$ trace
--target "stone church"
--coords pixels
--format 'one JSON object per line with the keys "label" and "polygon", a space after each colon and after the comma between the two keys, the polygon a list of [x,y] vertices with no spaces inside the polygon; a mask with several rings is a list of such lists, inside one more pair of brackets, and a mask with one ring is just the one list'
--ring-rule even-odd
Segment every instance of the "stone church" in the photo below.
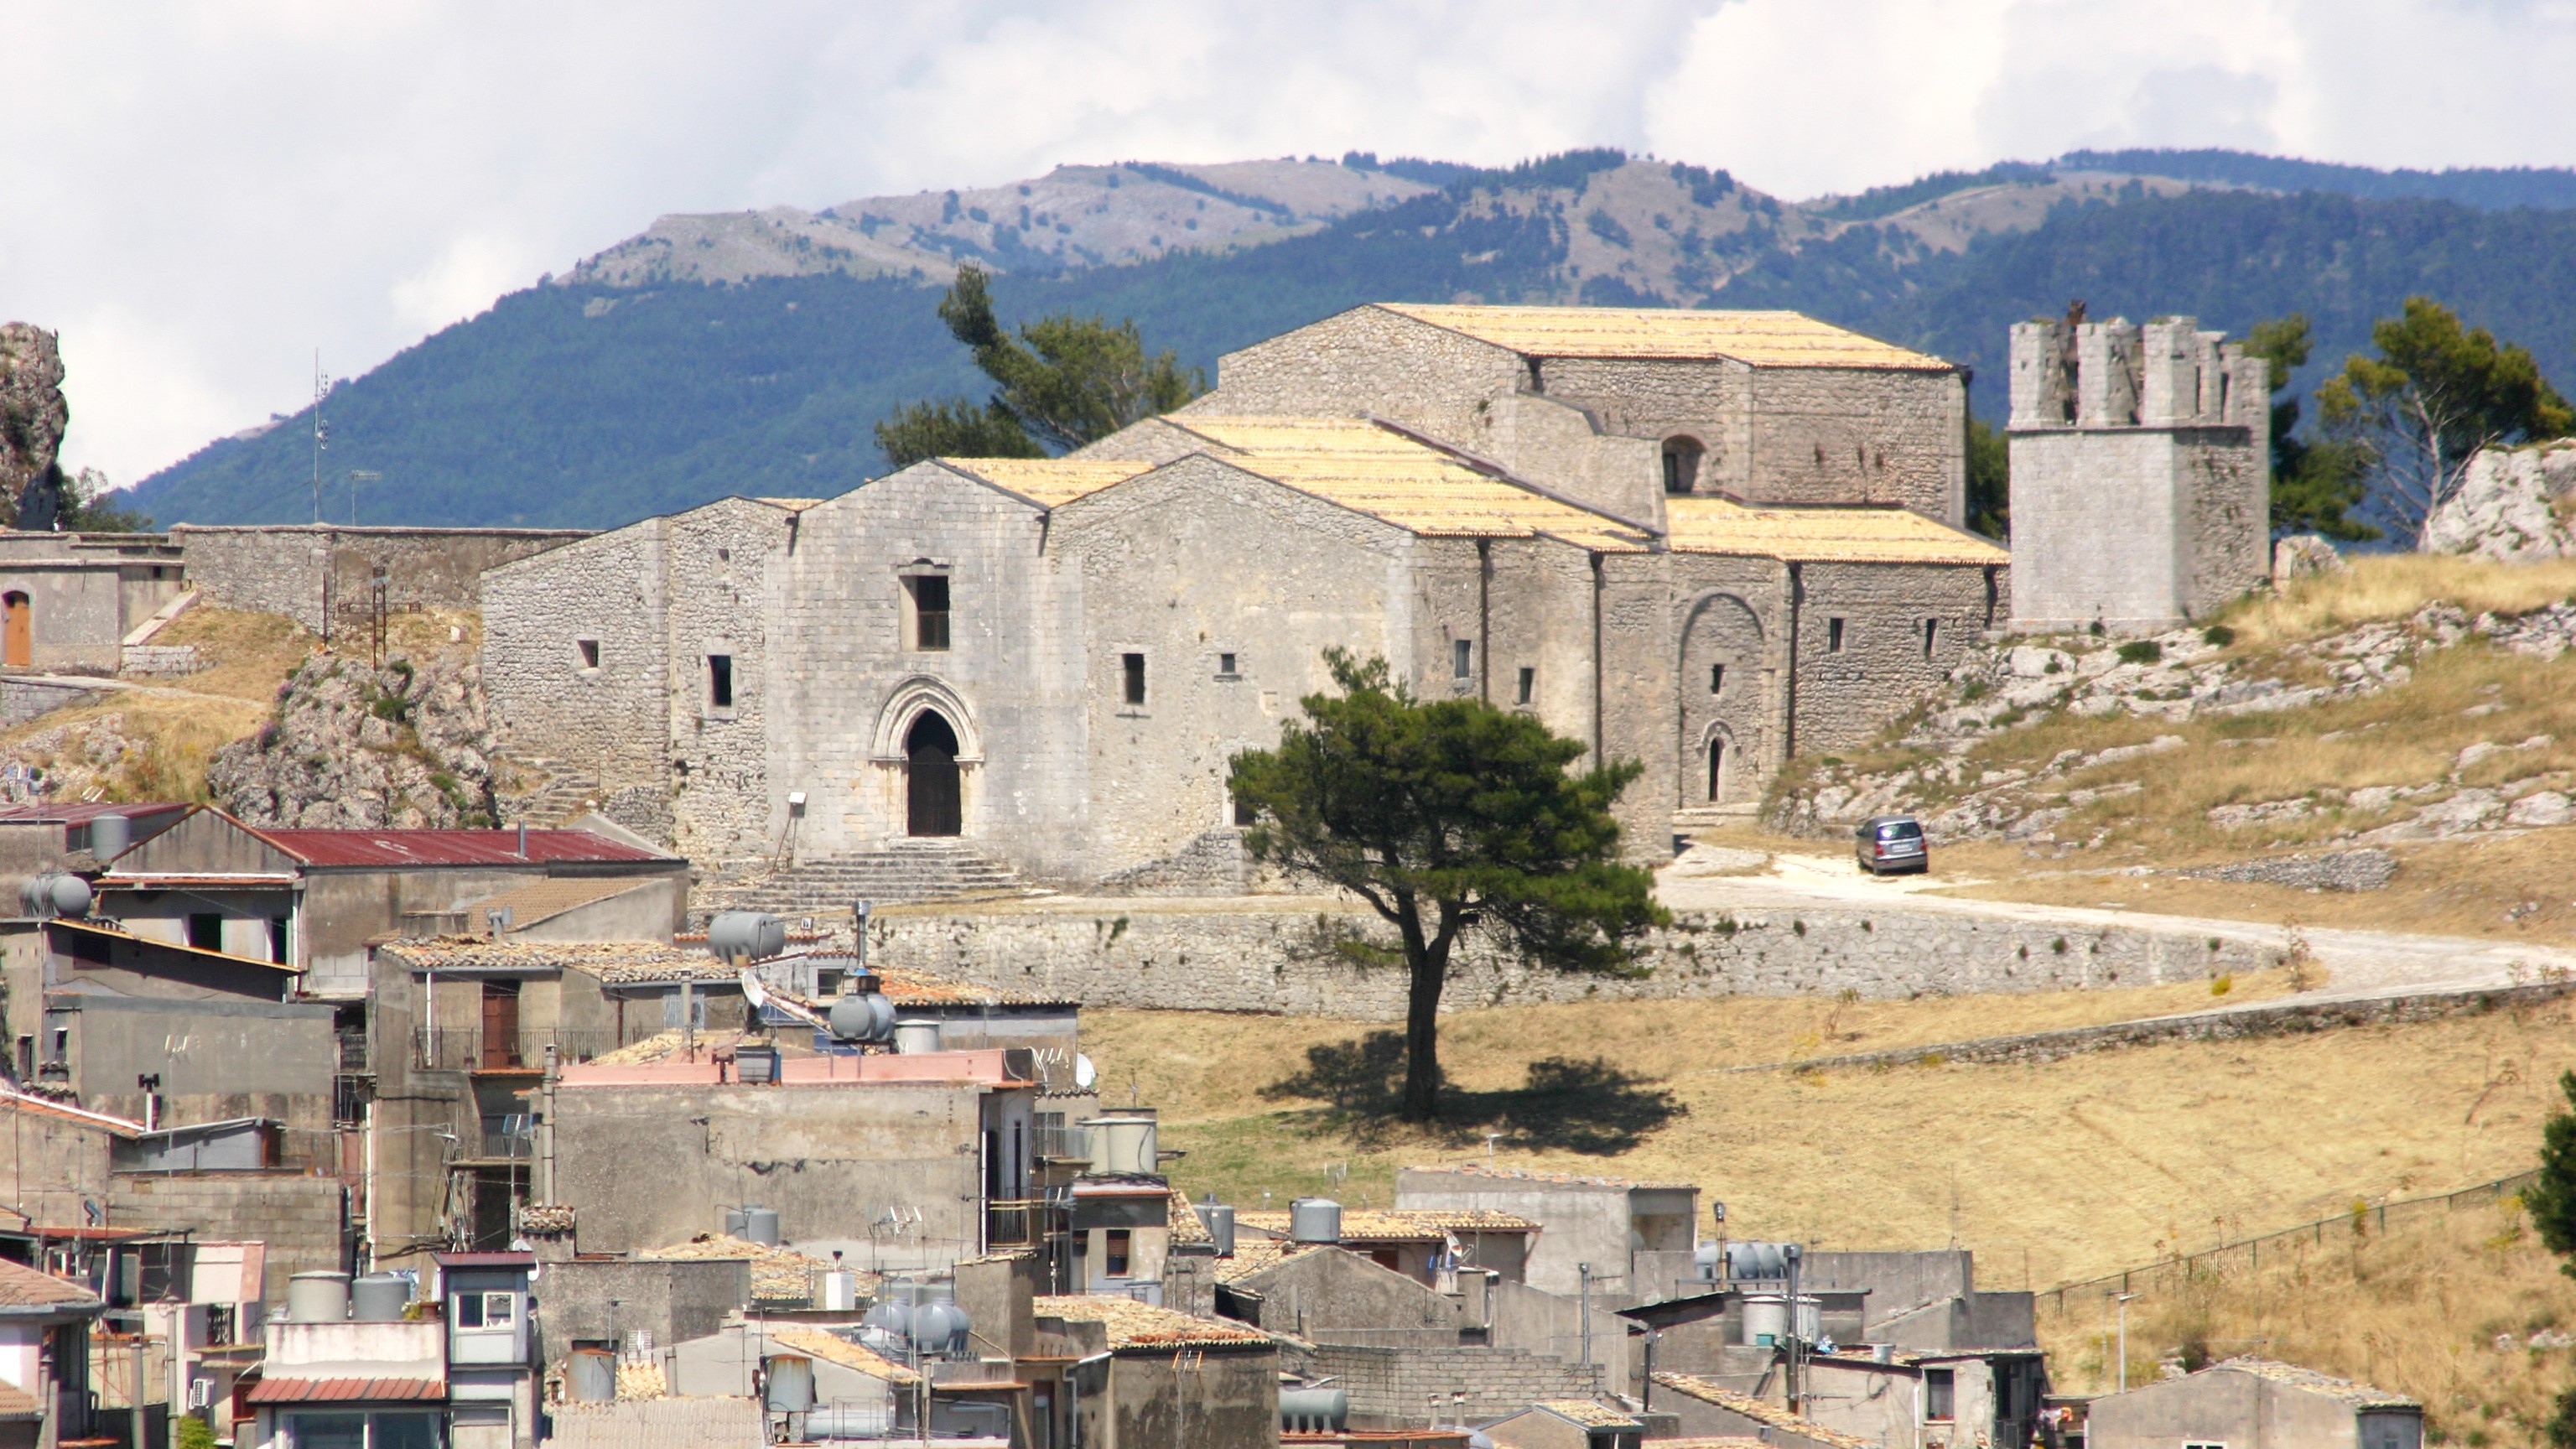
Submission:
{"label": "stone church", "polygon": [[1620,803],[1632,852],[1668,854],[1674,833],[1750,807],[1792,753],[1860,745],[1932,687],[2012,608],[2006,552],[1963,531],[1965,370],[1792,313],[1390,304],[1363,306],[1224,356],[1211,393],[1058,460],[927,460],[828,500],[728,498],[503,564],[484,575],[485,682],[509,748],[603,794],[614,814],[702,859],[859,856],[915,839],[955,840],[1036,880],[1069,887],[1220,891],[1242,877],[1227,757],[1274,741],[1302,695],[1327,686],[1326,648],[1383,656],[1417,696],[1477,696],[1646,770]]}

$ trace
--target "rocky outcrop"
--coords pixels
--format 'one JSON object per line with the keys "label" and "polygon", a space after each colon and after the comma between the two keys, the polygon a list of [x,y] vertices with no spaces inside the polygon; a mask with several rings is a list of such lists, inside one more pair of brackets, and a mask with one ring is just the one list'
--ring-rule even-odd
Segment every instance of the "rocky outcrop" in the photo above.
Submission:
{"label": "rocky outcrop", "polygon": [[282,685],[275,713],[254,737],[224,747],[207,772],[208,788],[220,805],[253,825],[323,828],[429,828],[490,826],[497,820],[490,765],[493,745],[477,662],[462,653],[421,663],[392,658],[380,669],[336,655],[315,654]]}
{"label": "rocky outcrop", "polygon": [[2554,442],[2533,447],[2483,450],[2470,460],[2458,491],[2434,511],[2422,539],[2423,551],[2477,556],[2507,561],[2534,561],[2576,555],[2576,442]]}
{"label": "rocky outcrop", "polygon": [[68,421],[68,406],[60,388],[65,374],[56,335],[26,322],[0,323],[0,506],[19,527],[51,528],[62,501],[63,483],[57,459]]}
{"label": "rocky outcrop", "polygon": [[2341,572],[2347,565],[2333,544],[2318,534],[2301,534],[2283,538],[2274,546],[2272,580],[2276,587],[2306,577]]}

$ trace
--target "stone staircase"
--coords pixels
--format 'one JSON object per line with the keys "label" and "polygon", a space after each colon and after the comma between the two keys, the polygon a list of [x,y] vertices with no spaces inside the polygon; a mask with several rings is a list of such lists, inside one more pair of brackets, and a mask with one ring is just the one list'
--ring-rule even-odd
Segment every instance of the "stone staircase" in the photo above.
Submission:
{"label": "stone staircase", "polygon": [[526,772],[543,776],[534,790],[498,800],[503,826],[514,826],[523,822],[533,828],[558,828],[598,807],[601,793],[595,781],[562,768],[559,762],[540,759],[518,759],[513,762]]}
{"label": "stone staircase", "polygon": [[744,885],[707,891],[711,908],[768,912],[792,920],[807,917],[842,918],[855,900],[884,904],[966,897],[1018,896],[1037,893],[1010,868],[952,839],[923,838],[900,841],[868,853],[811,859]]}

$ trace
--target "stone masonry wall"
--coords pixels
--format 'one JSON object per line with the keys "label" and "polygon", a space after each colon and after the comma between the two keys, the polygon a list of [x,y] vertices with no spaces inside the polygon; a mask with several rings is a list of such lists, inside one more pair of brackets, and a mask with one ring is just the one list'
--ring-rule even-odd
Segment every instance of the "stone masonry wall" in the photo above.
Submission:
{"label": "stone masonry wall", "polygon": [[212,604],[289,616],[317,633],[326,630],[326,605],[332,614],[348,616],[366,609],[371,576],[379,565],[387,571],[389,601],[396,606],[470,609],[480,606],[479,578],[485,570],[589,536],[578,530],[504,529],[453,529],[324,525],[276,526],[203,526],[180,524],[169,531],[180,548],[187,582]]}
{"label": "stone masonry wall", "polygon": [[1465,1417],[1471,1421],[1513,1414],[1540,1400],[1590,1399],[1602,1392],[1602,1369],[1562,1358],[1481,1347],[1400,1350],[1344,1345],[1294,1347],[1283,1353],[1283,1364],[1314,1378],[1331,1378],[1348,1391],[1354,1423],[1413,1424],[1433,1403],[1444,1416],[1455,1409],[1451,1395],[1466,1393]]}
{"label": "stone masonry wall", "polygon": [[[483,672],[495,732],[512,756],[553,761],[557,770],[610,790],[641,785],[664,789],[670,741],[667,698],[671,660],[663,626],[668,588],[665,557],[671,520],[651,519],[494,570],[485,580]],[[584,641],[596,647],[596,665],[583,653]]]}
{"label": "stone masonry wall", "polygon": [[1766,502],[1897,502],[1955,528],[1965,524],[1965,383],[1956,371],[1922,372],[1870,369],[1781,367],[1755,369],[1751,401],[1753,438],[1748,497]]}
{"label": "stone masonry wall", "polygon": [[[1990,605],[1986,570],[1976,566],[1893,564],[1807,564],[1801,570],[1804,595],[1798,613],[1797,693],[1792,748],[1802,753],[1862,746],[1892,721],[1935,692],[1999,618]],[[1834,620],[1842,620],[1840,649],[1834,647]],[[1924,630],[1927,619],[1934,624],[1928,648]]]}
{"label": "stone masonry wall", "polygon": [[190,1230],[206,1241],[258,1240],[267,1244],[262,1283],[255,1288],[264,1302],[281,1302],[293,1274],[311,1271],[345,1271],[346,1190],[337,1178],[295,1172],[265,1171],[164,1173],[118,1172],[111,1177],[107,1205],[112,1223]]}
{"label": "stone masonry wall", "polygon": [[[1566,976],[1501,958],[1479,939],[1461,949],[1444,1003],[1452,1009],[1583,1000],[1858,993],[1873,998],[2148,985],[2262,968],[2278,953],[2259,941],[2127,926],[2086,929],[1921,911],[1802,908],[1723,915],[1688,912],[1646,942],[1643,977]],[[1338,946],[1353,939],[1392,944],[1392,932],[1375,917],[1328,900],[1266,897],[1232,908],[1174,909],[1169,901],[973,913],[893,906],[874,917],[870,950],[880,960],[975,983],[1108,1007],[1242,1011],[1393,1021],[1404,1016],[1403,973],[1352,966]]]}

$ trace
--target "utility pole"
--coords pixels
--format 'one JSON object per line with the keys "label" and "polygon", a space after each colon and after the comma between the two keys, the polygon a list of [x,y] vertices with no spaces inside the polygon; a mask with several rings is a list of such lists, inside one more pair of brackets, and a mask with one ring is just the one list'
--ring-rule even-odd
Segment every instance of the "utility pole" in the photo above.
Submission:
{"label": "utility pole", "polygon": [[1589,1312],[1589,1299],[1591,1275],[1591,1268],[1588,1261],[1577,1264],[1580,1277],[1579,1313],[1580,1323],[1581,1363],[1588,1368],[1591,1364],[1591,1328]]}
{"label": "utility pole", "polygon": [[2127,1387],[2126,1378],[2126,1314],[2128,1302],[2138,1294],[2132,1293],[2123,1293],[2116,1296],[2118,1308],[2118,1392],[2125,1392]]}

